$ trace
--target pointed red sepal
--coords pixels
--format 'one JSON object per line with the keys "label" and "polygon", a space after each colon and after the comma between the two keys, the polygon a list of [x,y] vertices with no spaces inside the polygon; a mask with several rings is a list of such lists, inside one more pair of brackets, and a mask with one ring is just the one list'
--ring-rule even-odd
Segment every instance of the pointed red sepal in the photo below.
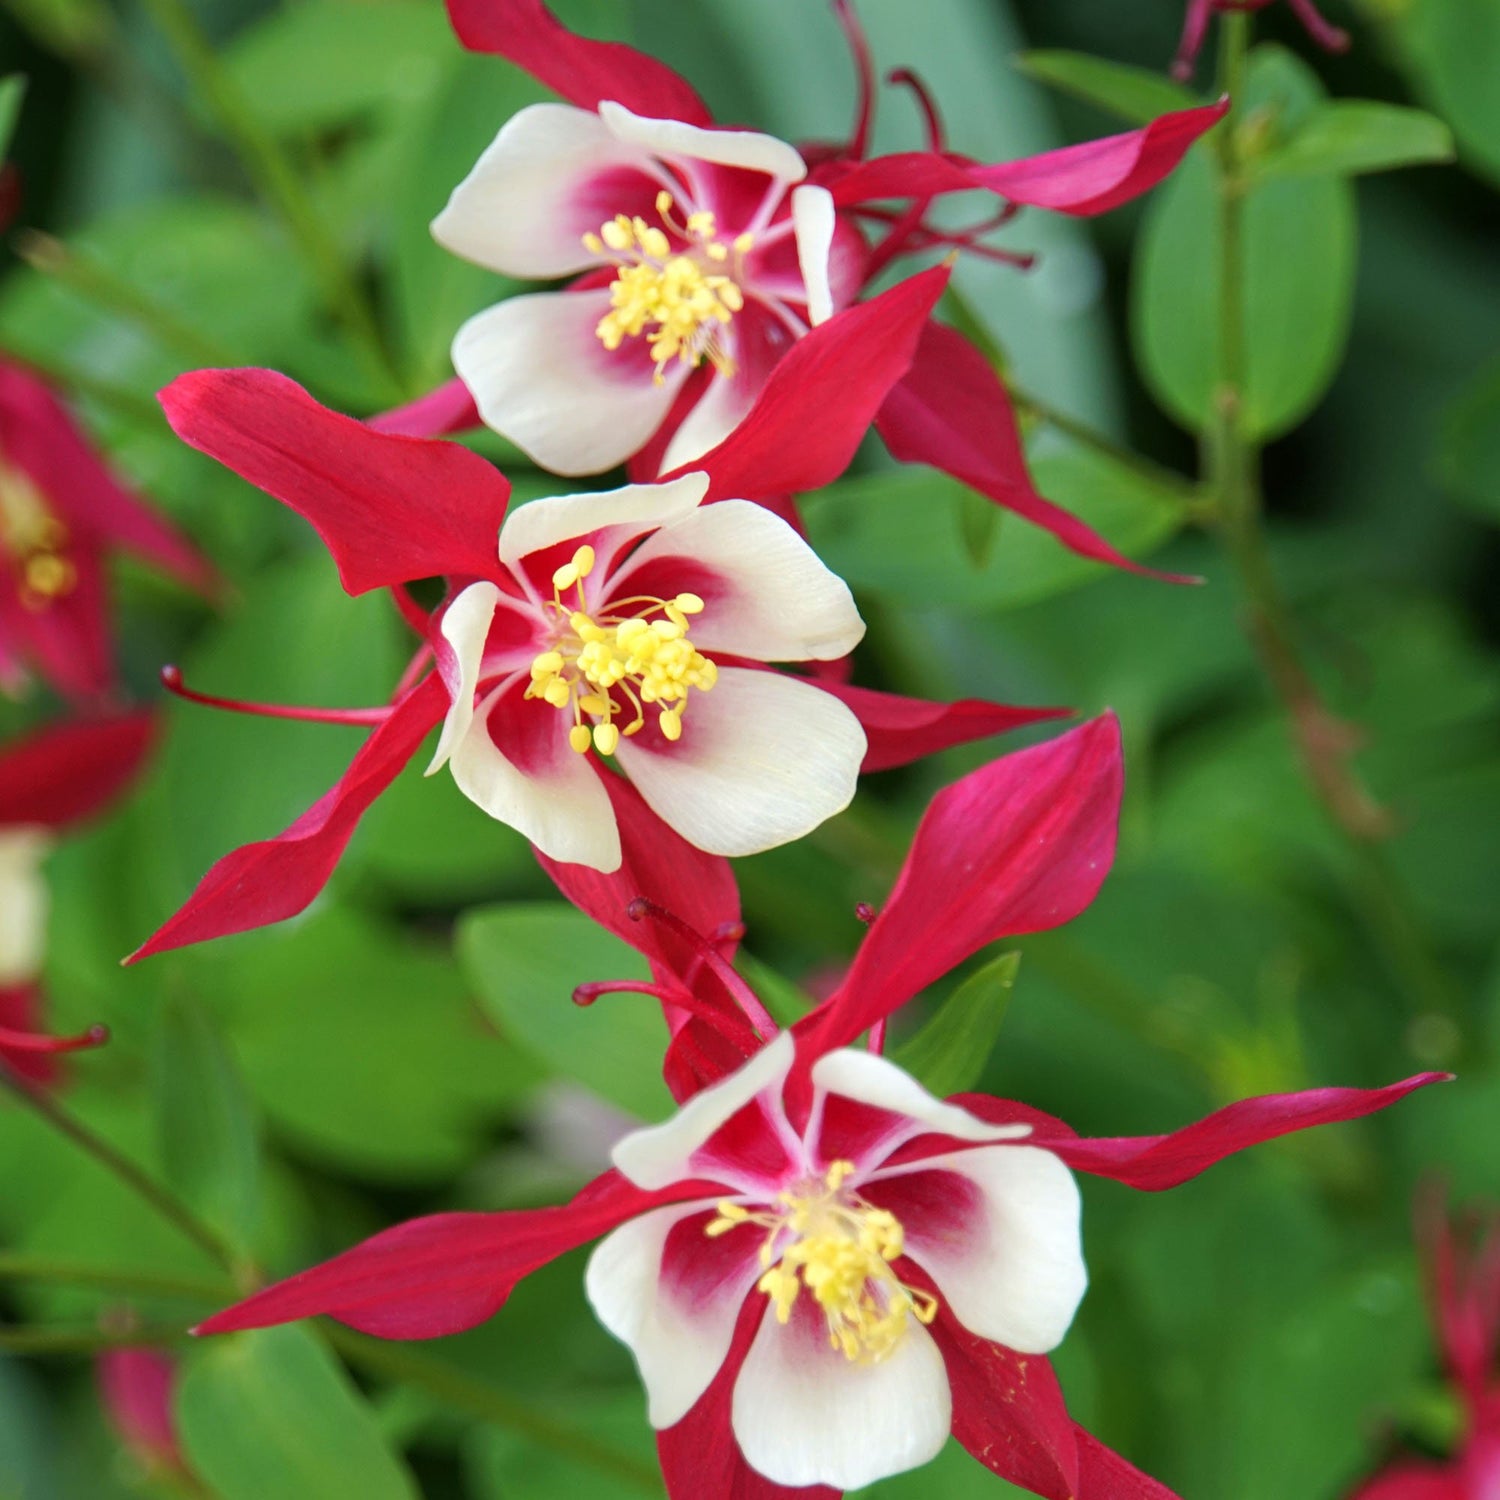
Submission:
{"label": "pointed red sepal", "polygon": [[731,1347],[712,1383],[682,1421],[657,1433],[658,1454],[669,1500],[834,1500],[839,1500],[841,1491],[824,1485],[792,1488],[774,1483],[748,1466],[735,1439],[731,1419],[733,1389],[748,1350],[769,1304],[762,1296],[750,1296],[742,1308]]}
{"label": "pointed red sepal", "polygon": [[439,677],[430,673],[366,739],[344,776],[303,815],[276,838],[244,846],[223,857],[209,870],[183,907],[124,962],[131,963],[158,952],[275,923],[301,912],[324,887],[365,810],[404,767],[446,712],[450,701]]}
{"label": "pointed red sepal", "polygon": [[907,765],[936,752],[1030,724],[1071,716],[1072,710],[1065,708],[1023,708],[970,698],[946,703],[910,698],[812,676],[808,681],[846,704],[859,720],[866,734],[867,750],[860,771],[868,773]]}
{"label": "pointed red sepal", "polygon": [[1086,1500],[1179,1500],[1177,1494],[1159,1481],[1139,1470],[1080,1426],[1075,1426],[1079,1463],[1079,1496]]}
{"label": "pointed red sepal", "polygon": [[474,399],[461,380],[456,377],[414,401],[368,418],[366,425],[380,433],[419,438],[439,438],[473,430],[482,425]]}
{"label": "pointed red sepal", "polygon": [[842,476],[875,416],[912,363],[924,325],[948,281],[948,268],[937,267],[909,278],[870,301],[847,307],[797,341],[774,368],[750,413],[716,449],[665,477],[702,469],[711,475],[710,499],[780,497],[820,488]]}
{"label": "pointed red sepal", "polygon": [[538,0],[446,0],[450,22],[461,43],[471,51],[499,54],[569,101],[590,110],[606,99],[617,101],[641,116],[679,120],[699,127],[713,125],[712,116],[690,84],[662,62],[625,44],[591,40],[569,30]]}
{"label": "pointed red sepal", "polygon": [[267,1288],[204,1321],[193,1332],[206,1335],[275,1325],[326,1314],[366,1333],[390,1339],[428,1339],[465,1331],[487,1320],[502,1307],[516,1284],[532,1271],[634,1217],[703,1189],[688,1185],[654,1193],[643,1192],[612,1171],[599,1177],[565,1206],[501,1213],[451,1212],[416,1219],[384,1231],[328,1261]]}
{"label": "pointed red sepal", "polygon": [[384,434],[322,406],[291,380],[267,369],[198,370],[179,377],[159,394],[169,422],[180,437],[298,512],[314,527],[333,555],[344,587],[351,594],[440,575],[487,576],[496,569],[496,541],[509,496],[509,484],[491,464],[457,443]]}
{"label": "pointed red sepal", "polygon": [[1123,766],[1118,724],[1108,713],[1054,740],[996,759],[938,793],[924,814],[891,895],[881,908],[838,991],[800,1025],[808,1058],[847,1044],[987,944],[999,938],[1047,930],[1074,919],[1093,900],[1112,864],[1123,784]]}
{"label": "pointed red sepal", "polygon": [[1196,581],[1182,576],[1155,572],[1125,557],[1086,524],[1036,491],[1027,469],[1023,444],[1007,390],[988,360],[968,339],[950,327],[931,321],[925,330],[910,368],[880,409],[875,425],[892,456],[902,462],[926,464],[948,474],[1053,535],[1070,550],[1093,560],[1174,583]]}
{"label": "pointed red sepal", "polygon": [[33,733],[0,752],[0,824],[27,824],[59,828],[98,814],[125,793],[143,767],[157,731],[154,711],[139,710],[105,717],[67,721]]}

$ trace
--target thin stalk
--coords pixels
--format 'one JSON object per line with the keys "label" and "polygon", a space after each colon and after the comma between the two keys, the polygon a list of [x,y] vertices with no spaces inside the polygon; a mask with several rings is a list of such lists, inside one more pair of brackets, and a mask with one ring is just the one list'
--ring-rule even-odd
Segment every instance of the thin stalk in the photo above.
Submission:
{"label": "thin stalk", "polygon": [[231,77],[185,0],[145,0],[146,8],[166,40],[189,83],[240,156],[257,189],[282,220],[308,262],[334,315],[339,319],[372,379],[393,403],[404,398],[405,391],[384,344],[372,310],[346,266],[340,247],[327,229],[294,166]]}
{"label": "thin stalk", "polygon": [[132,1191],[191,1242],[232,1273],[240,1269],[240,1262],[227,1242],[168,1191],[86,1125],[41,1091],[31,1089],[0,1071],[0,1085],[17,1101],[75,1144]]}
{"label": "thin stalk", "polygon": [[184,1340],[190,1335],[183,1324],[131,1325],[123,1324],[117,1328],[106,1328],[95,1325],[67,1326],[0,1326],[0,1352],[34,1355],[57,1354],[91,1354],[113,1348],[128,1347],[163,1346]]}
{"label": "thin stalk", "polygon": [[34,269],[50,277],[82,299],[140,327],[193,365],[222,366],[237,363],[231,354],[136,285],[119,276],[93,256],[73,250],[54,237],[38,231],[26,231],[15,236],[15,252]]}
{"label": "thin stalk", "polygon": [[371,1338],[332,1323],[322,1330],[338,1354],[368,1372],[423,1389],[444,1403],[519,1434],[547,1448],[625,1482],[647,1494],[660,1495],[662,1486],[658,1471],[631,1454],[595,1438],[573,1426],[556,1421],[546,1413],[500,1389],[408,1347]]}
{"label": "thin stalk", "polygon": [[214,1303],[232,1298],[236,1290],[230,1281],[51,1260],[44,1257],[15,1254],[0,1254],[0,1280],[39,1281],[94,1288],[123,1295],[179,1297]]}
{"label": "thin stalk", "polygon": [[[1378,846],[1394,830],[1391,817],[1370,792],[1350,760],[1361,736],[1327,707],[1302,656],[1291,609],[1274,572],[1265,531],[1259,472],[1259,446],[1245,430],[1243,417],[1247,370],[1244,227],[1245,166],[1240,157],[1236,109],[1215,132],[1219,221],[1218,378],[1211,420],[1203,435],[1207,483],[1217,498],[1219,526],[1245,601],[1246,630],[1264,672],[1283,709],[1308,781],[1330,822],[1343,837],[1356,860],[1356,878],[1372,934],[1400,979],[1414,1018],[1428,1012],[1452,1018],[1457,1008],[1445,975],[1430,953],[1405,891]],[[1242,98],[1250,42],[1251,16],[1230,11],[1221,18],[1219,87],[1237,103]]]}

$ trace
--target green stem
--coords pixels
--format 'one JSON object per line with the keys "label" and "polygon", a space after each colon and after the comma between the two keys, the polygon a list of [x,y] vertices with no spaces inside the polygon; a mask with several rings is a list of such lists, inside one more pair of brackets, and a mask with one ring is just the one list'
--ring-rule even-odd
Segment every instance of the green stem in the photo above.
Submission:
{"label": "green stem", "polygon": [[91,255],[73,250],[52,236],[36,231],[26,231],[15,236],[15,251],[33,269],[52,278],[80,298],[142,328],[193,365],[223,366],[236,363],[231,354],[133,283],[119,276]]}
{"label": "green stem", "polygon": [[229,1300],[236,1294],[233,1284],[228,1281],[51,1260],[44,1257],[0,1253],[0,1280],[27,1280],[96,1288],[125,1295],[179,1297],[213,1303]]}
{"label": "green stem", "polygon": [[188,1330],[180,1324],[135,1325],[124,1324],[117,1328],[105,1328],[94,1325],[72,1326],[0,1326],[0,1352],[34,1355],[41,1354],[91,1354],[112,1348],[127,1347],[163,1346],[182,1341],[188,1337]]}
{"label": "green stem", "polygon": [[17,1102],[34,1113],[85,1152],[218,1264],[235,1274],[242,1265],[227,1242],[168,1191],[96,1133],[44,1093],[27,1087],[0,1071],[0,1086]]}
{"label": "green stem", "polygon": [[602,1442],[498,1388],[406,1346],[370,1338],[335,1324],[322,1329],[333,1346],[344,1358],[373,1374],[424,1389],[446,1404],[517,1433],[546,1448],[622,1480],[645,1493],[660,1495],[662,1482],[655,1466],[640,1462],[634,1455]]}
{"label": "green stem", "polygon": [[0,342],[0,355],[26,367],[60,390],[70,395],[93,399],[116,410],[122,416],[153,425],[161,421],[161,411],[154,400],[126,385],[73,368],[45,354]]}
{"label": "green stem", "polygon": [[393,403],[402,399],[405,393],[385,347],[370,306],[347,269],[341,249],[326,228],[293,165],[223,65],[185,0],[144,0],[147,8],[197,95],[238,152],[258,190],[280,217],[305,256],[334,314],[339,318],[376,387]]}
{"label": "green stem", "polygon": [[1291,608],[1273,569],[1265,528],[1259,478],[1259,447],[1246,431],[1243,418],[1248,365],[1245,312],[1244,203],[1247,181],[1239,150],[1238,107],[1243,95],[1252,24],[1248,12],[1230,12],[1221,17],[1220,87],[1237,105],[1215,132],[1219,225],[1218,310],[1219,367],[1211,420],[1203,436],[1208,485],[1217,498],[1221,532],[1245,601],[1246,630],[1263,670],[1283,708],[1307,778],[1326,815],[1352,851],[1369,927],[1399,977],[1415,1017],[1429,1012],[1452,1018],[1457,1008],[1445,976],[1430,953],[1407,896],[1378,845],[1394,831],[1392,819],[1367,788],[1351,760],[1360,734],[1328,708],[1302,656]]}

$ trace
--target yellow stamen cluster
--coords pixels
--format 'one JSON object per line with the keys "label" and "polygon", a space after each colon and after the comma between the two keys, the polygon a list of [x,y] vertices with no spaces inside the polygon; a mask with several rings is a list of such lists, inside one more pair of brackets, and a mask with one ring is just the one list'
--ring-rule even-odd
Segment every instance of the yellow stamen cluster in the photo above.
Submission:
{"label": "yellow stamen cluster", "polygon": [[[614,754],[621,737],[635,734],[644,726],[646,706],[658,707],[658,728],[670,742],[680,739],[689,692],[711,690],[717,679],[717,666],[697,651],[688,639],[689,617],[704,610],[703,599],[685,592],[670,600],[641,596],[615,601],[609,613],[595,617],[589,613],[584,583],[596,563],[593,549],[585,544],[553,574],[554,595],[547,608],[556,616],[558,631],[554,645],[534,658],[525,695],[573,712],[574,723],[568,738],[574,751],[585,754],[591,746],[603,754]],[[623,714],[614,693],[622,694],[634,708],[634,717],[622,726],[614,721]],[[567,590],[575,590],[576,608],[562,599]],[[622,605],[635,607],[636,612],[624,615],[617,612]]]}
{"label": "yellow stamen cluster", "polygon": [[846,1191],[843,1184],[855,1169],[849,1161],[835,1161],[820,1179],[777,1195],[777,1211],[754,1211],[732,1202],[722,1202],[705,1232],[713,1238],[749,1222],[769,1230],[759,1254],[765,1272],[756,1287],[772,1301],[778,1321],[785,1325],[804,1286],[823,1310],[831,1345],[851,1361],[876,1362],[894,1351],[908,1329],[908,1314],[924,1324],[931,1323],[940,1305],[932,1294],[904,1285],[890,1266],[904,1251],[904,1230],[895,1216]]}
{"label": "yellow stamen cluster", "polygon": [[673,196],[664,190],[657,195],[656,208],[662,219],[688,243],[676,251],[667,233],[638,216],[619,215],[602,225],[599,233],[582,236],[588,251],[612,259],[620,268],[610,289],[612,309],[596,326],[596,334],[607,349],[617,350],[626,339],[646,334],[656,367],[655,382],[662,383],[665,368],[674,358],[694,368],[706,357],[724,374],[733,374],[733,365],[718,344],[717,334],[744,306],[743,292],[729,269],[752,247],[752,237],[744,233],[728,245],[717,238],[714,214],[694,211],[681,224],[672,219]]}
{"label": "yellow stamen cluster", "polygon": [[17,573],[21,600],[27,608],[38,612],[73,590],[77,581],[77,568],[66,552],[69,532],[28,477],[0,460],[0,553],[12,559]]}

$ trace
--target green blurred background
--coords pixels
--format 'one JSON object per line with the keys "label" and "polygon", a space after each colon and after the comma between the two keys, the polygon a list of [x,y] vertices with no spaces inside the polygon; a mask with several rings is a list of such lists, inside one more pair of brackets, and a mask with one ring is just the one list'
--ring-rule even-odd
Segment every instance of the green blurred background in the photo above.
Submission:
{"label": "green blurred background", "polygon": [[[1396,826],[1372,857],[1357,855],[1319,810],[1244,634],[1235,577],[1180,487],[1034,422],[1031,453],[1040,486],[1133,553],[1206,580],[1188,589],[1105,572],[926,471],[895,471],[872,450],[854,477],[805,502],[813,542],[854,587],[870,626],[857,680],[906,692],[1117,709],[1126,728],[1129,784],[1120,859],[1095,908],[1065,931],[1029,940],[983,1085],[1060,1115],[1085,1134],[1158,1133],[1248,1092],[1385,1081],[1433,1065],[1462,1075],[1380,1118],[1264,1148],[1164,1197],[1084,1184],[1091,1293],[1057,1362],[1077,1417],[1186,1497],[1335,1500],[1400,1436],[1442,1452],[1458,1418],[1437,1377],[1410,1244],[1410,1198],[1419,1179],[1440,1173],[1464,1199],[1500,1193],[1500,997],[1495,914],[1500,888],[1500,546],[1499,3],[1495,0],[1329,0],[1355,48],[1325,58],[1277,6],[1256,21],[1269,87],[1424,106],[1455,131],[1456,163],[1294,183],[1260,232],[1266,504],[1276,567],[1297,612],[1299,641],[1330,705],[1365,733],[1356,764]],[[639,1117],[664,1114],[657,1022],[623,998],[574,1012],[571,984],[636,971],[633,957],[560,905],[520,840],[415,766],[368,816],[324,899],[293,924],[118,969],[221,852],[281,828],[335,779],[359,734],[169,705],[164,752],[133,803],[55,853],[48,985],[59,1030],[107,1020],[115,1043],[72,1068],[66,1104],[189,1198],[250,1263],[284,1274],[414,1212],[552,1201],[584,1179],[602,1148],[567,1074]],[[71,375],[87,422],[123,470],[214,557],[236,588],[216,615],[140,570],[120,571],[125,670],[142,699],[170,660],[199,688],[253,699],[354,705],[382,701],[403,664],[402,630],[385,600],[344,598],[321,546],[296,518],[172,439],[148,398],[179,370],[207,363],[273,365],[343,409],[365,414],[445,379],[452,330],[496,295],[495,279],[438,251],[425,225],[507,115],[543,94],[503,62],[461,54],[435,0],[213,0],[192,10],[216,44],[207,67],[297,171],[326,234],[376,310],[395,378],[374,379],[332,323],[307,263],[161,33],[168,1],[3,0],[0,69],[30,79],[14,150],[27,195],[0,267],[0,347]],[[491,1397],[489,1422],[352,1347],[345,1376],[319,1334],[283,1331],[186,1351],[178,1419],[197,1482],[144,1471],[105,1429],[86,1357],[0,1358],[0,1497],[427,1495],[492,1500],[650,1493],[637,1474],[579,1462],[548,1420],[649,1465],[651,1442],[627,1356],[589,1318],[577,1255],[533,1279],[489,1327],[417,1352]],[[955,281],[1025,392],[1190,479],[1198,458],[1182,418],[1202,200],[1192,160],[1166,189],[1093,225],[1023,213],[1001,242],[1043,253],[1034,272],[965,264]],[[1065,47],[1164,72],[1182,21],[1177,0],[862,0],[879,64],[915,66],[938,97],[956,149],[997,160],[1124,127],[1116,117],[1023,77],[1016,54]],[[688,72],[721,116],[797,140],[842,134],[852,111],[848,57],[821,0],[584,0],[559,10],[597,33],[631,37]],[[740,863],[752,955],[809,987],[853,952],[856,900],[880,901],[931,790],[1016,741],[983,744],[870,780],[853,810],[796,847]],[[0,1253],[148,1273],[211,1275],[212,1265],[26,1112],[0,1105]],[[187,1324],[211,1302],[99,1292],[19,1277],[0,1280],[0,1309],[14,1322]],[[957,1450],[879,1496],[1014,1494]],[[918,140],[910,97],[886,91],[877,139],[883,150]],[[562,488],[486,438],[524,497]],[[6,735],[56,711],[41,695],[0,709]]]}

